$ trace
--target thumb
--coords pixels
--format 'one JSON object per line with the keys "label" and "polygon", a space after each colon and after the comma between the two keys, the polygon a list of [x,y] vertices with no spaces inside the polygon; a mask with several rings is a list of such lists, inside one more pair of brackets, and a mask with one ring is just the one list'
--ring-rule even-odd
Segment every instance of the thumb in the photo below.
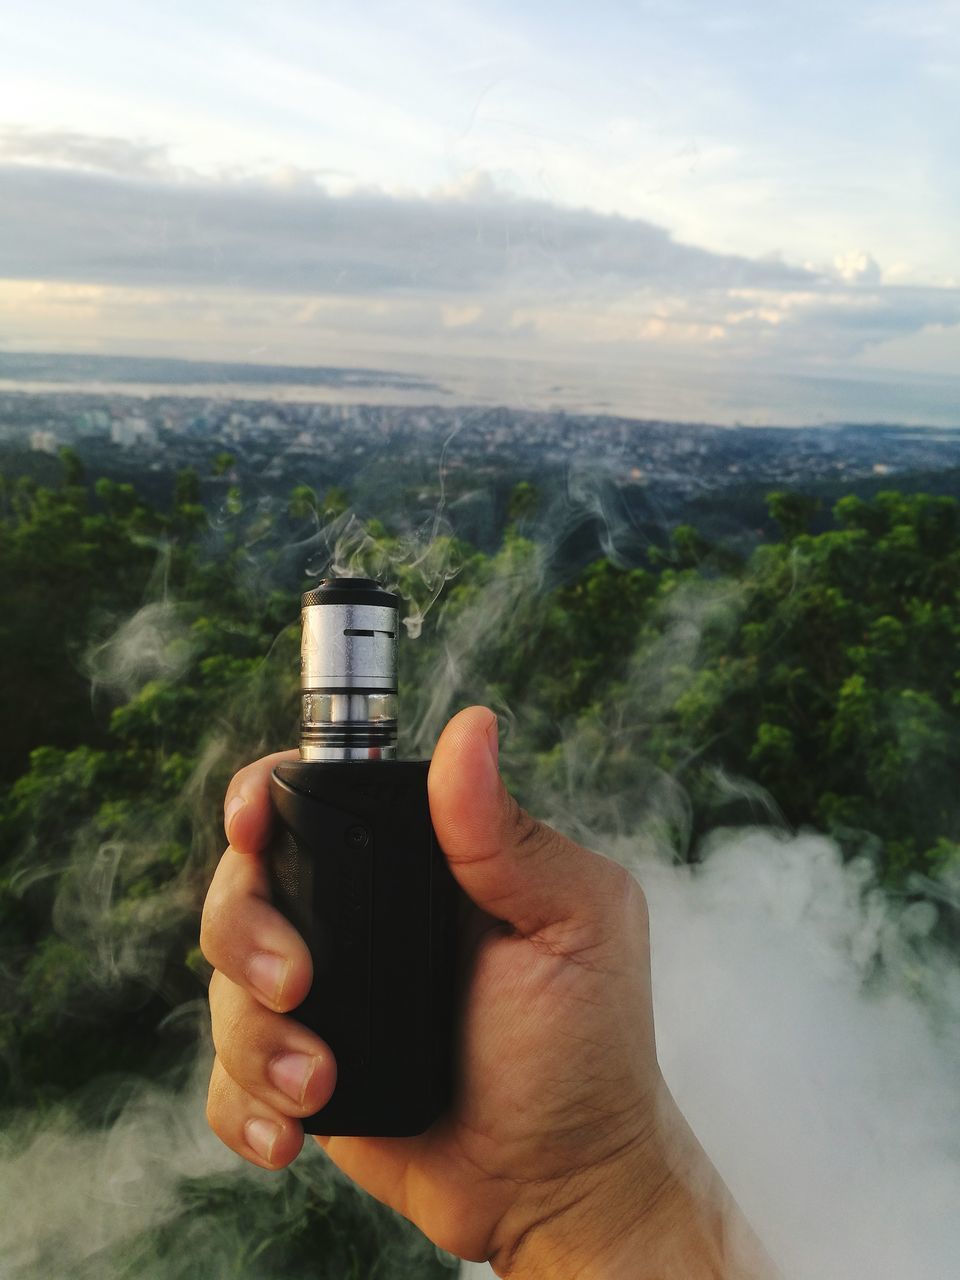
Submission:
{"label": "thumb", "polygon": [[428,784],[431,814],[436,834],[453,873],[468,897],[480,908],[512,925],[521,934],[528,937],[556,924],[584,917],[616,867],[609,860],[580,846],[528,815],[510,795],[499,776],[497,722],[490,709],[474,706],[461,711],[445,727],[432,758]]}

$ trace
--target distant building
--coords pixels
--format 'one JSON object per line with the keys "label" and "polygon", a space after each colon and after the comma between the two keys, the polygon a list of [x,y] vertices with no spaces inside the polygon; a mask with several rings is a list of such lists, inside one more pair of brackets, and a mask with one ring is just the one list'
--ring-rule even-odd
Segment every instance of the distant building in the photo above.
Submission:
{"label": "distant building", "polygon": [[94,409],[79,413],[76,422],[77,435],[86,437],[106,434],[110,427],[110,417],[104,409]]}
{"label": "distant building", "polygon": [[30,447],[32,451],[56,455],[61,445],[61,441],[55,432],[48,430],[34,430],[30,436]]}
{"label": "distant building", "polygon": [[157,445],[158,439],[156,429],[141,416],[132,416],[126,418],[113,420],[110,433],[112,443],[124,447],[141,446],[152,447]]}

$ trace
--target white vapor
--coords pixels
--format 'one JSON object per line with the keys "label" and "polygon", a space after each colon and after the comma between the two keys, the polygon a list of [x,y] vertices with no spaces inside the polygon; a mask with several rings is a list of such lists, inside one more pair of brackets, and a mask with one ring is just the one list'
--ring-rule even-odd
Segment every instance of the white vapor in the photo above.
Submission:
{"label": "white vapor", "polygon": [[926,953],[924,935],[932,923],[929,906],[897,906],[876,889],[863,865],[844,867],[832,843],[810,834],[790,841],[757,832],[724,837],[699,871],[648,866],[642,873],[651,905],[658,1040],[664,1073],[684,1112],[787,1277],[797,1280],[946,1280],[960,1260],[960,1135],[960,970],[944,957]]}

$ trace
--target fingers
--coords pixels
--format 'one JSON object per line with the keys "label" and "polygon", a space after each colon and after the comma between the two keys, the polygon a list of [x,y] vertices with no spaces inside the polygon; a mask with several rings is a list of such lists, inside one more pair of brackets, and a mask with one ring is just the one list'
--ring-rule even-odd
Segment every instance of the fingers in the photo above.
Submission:
{"label": "fingers", "polygon": [[252,855],[262,850],[268,837],[271,818],[268,785],[271,771],[280,761],[299,758],[296,749],[271,754],[241,769],[233,778],[226,793],[224,804],[224,825],[228,842],[241,853]]}
{"label": "fingers", "polygon": [[213,1037],[218,1060],[225,1071],[240,1088],[271,1108],[291,1117],[314,1114],[330,1100],[336,1083],[336,1065],[330,1049],[320,1038],[296,1021],[266,1009],[255,998],[216,972],[209,988]]}
{"label": "fingers", "polygon": [[200,943],[203,954],[214,968],[269,1007],[282,1012],[295,1008],[306,996],[312,981],[312,960],[307,946],[293,925],[270,903],[266,871],[261,860],[228,848],[221,859],[208,891],[201,920]]}
{"label": "fingers", "polygon": [[549,927],[581,919],[597,904],[615,894],[626,877],[616,863],[585,849],[528,815],[508,793],[497,771],[497,720],[489,709],[474,706],[459,713],[448,723],[436,747],[429,774],[430,807],[436,834],[456,878],[474,903],[529,937]]}
{"label": "fingers", "polygon": [[289,1164],[301,1151],[304,1133],[300,1123],[246,1092],[226,1071],[218,1057],[214,1062],[208,1094],[206,1116],[211,1129],[227,1146],[245,1159],[264,1168],[277,1169]]}
{"label": "fingers", "polygon": [[230,784],[224,804],[224,823],[231,845],[220,860],[205,901],[201,925],[201,949],[215,970],[210,987],[211,1019],[217,1052],[208,1093],[207,1121],[224,1143],[244,1158],[264,1168],[279,1168],[291,1162],[302,1148],[303,1130],[297,1117],[313,1114],[328,1102],[336,1083],[336,1065],[328,1046],[299,1023],[280,1015],[300,1004],[312,984],[312,957],[296,929],[271,905],[266,870],[260,855],[268,839],[271,817],[268,783],[273,767],[283,759],[297,758],[295,750],[270,755],[239,771]]}

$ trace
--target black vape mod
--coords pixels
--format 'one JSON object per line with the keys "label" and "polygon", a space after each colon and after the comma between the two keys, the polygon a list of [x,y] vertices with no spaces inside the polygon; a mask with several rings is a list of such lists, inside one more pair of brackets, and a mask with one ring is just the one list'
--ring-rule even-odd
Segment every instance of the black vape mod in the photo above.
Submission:
{"label": "black vape mod", "polygon": [[303,1122],[307,1133],[405,1137],[424,1131],[446,1107],[451,1093],[459,893],[432,830],[427,793],[428,762],[397,760],[397,669],[399,598],[368,578],[329,578],[302,596],[300,759],[277,766],[270,781],[275,828],[268,859],[275,903],[305,938],[313,959],[313,984],[306,998],[292,1015],[327,1041],[337,1061],[337,1086],[327,1106]]}

